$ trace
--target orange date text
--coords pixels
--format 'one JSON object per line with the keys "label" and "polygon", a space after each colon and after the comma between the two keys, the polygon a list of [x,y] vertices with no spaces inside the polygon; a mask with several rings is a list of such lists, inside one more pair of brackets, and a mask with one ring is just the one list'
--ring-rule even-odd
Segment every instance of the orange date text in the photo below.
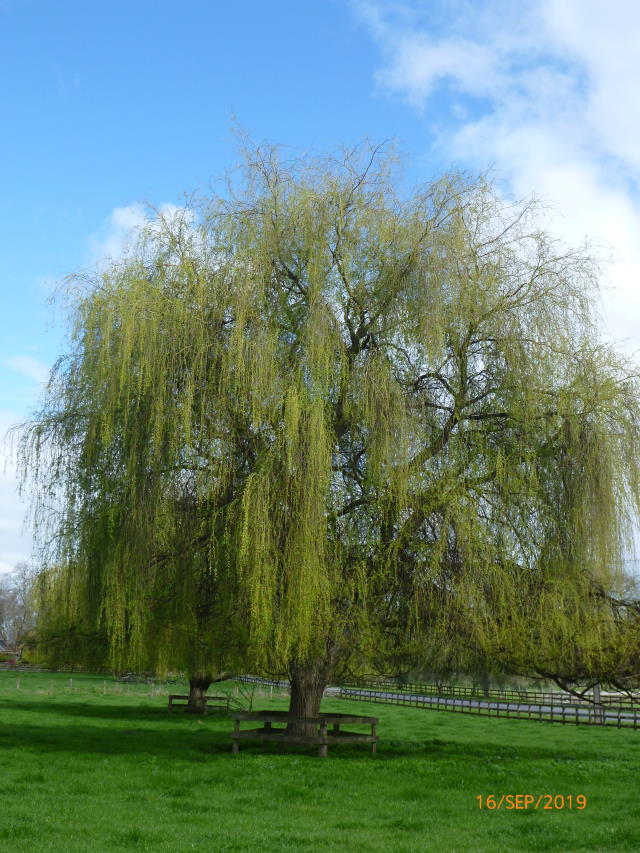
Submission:
{"label": "orange date text", "polygon": [[479,809],[491,811],[498,810],[538,810],[549,811],[567,809],[584,810],[587,804],[587,796],[582,794],[541,794],[537,795],[521,793],[506,793],[502,794],[476,795],[476,799]]}

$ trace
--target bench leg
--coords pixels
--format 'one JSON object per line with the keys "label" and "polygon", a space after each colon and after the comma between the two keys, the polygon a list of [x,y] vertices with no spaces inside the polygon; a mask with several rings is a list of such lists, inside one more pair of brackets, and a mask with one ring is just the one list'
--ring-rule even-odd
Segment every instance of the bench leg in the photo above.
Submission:
{"label": "bench leg", "polygon": [[322,722],[319,727],[319,734],[324,742],[320,744],[318,752],[319,757],[327,757],[327,745],[326,741],[328,724],[326,722]]}
{"label": "bench leg", "polygon": [[239,751],[239,745],[238,741],[234,739],[233,742],[232,749],[232,753],[236,755]]}

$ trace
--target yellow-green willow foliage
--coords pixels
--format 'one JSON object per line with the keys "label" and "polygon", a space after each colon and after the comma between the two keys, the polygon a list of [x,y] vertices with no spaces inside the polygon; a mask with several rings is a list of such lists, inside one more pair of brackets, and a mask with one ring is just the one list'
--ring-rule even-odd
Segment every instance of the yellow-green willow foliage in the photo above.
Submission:
{"label": "yellow-green willow foliage", "polygon": [[55,668],[72,666],[81,663],[97,671],[103,670],[108,664],[109,651],[106,631],[98,625],[90,609],[86,608],[88,591],[84,589],[85,579],[75,575],[72,566],[53,566],[39,572],[34,584],[34,592],[37,621],[32,652],[38,662]]}
{"label": "yellow-green willow foliage", "polygon": [[591,309],[597,286],[595,266],[584,252],[566,250],[535,226],[535,209],[505,203],[487,182],[451,175],[403,199],[394,188],[392,163],[377,151],[281,163],[275,150],[249,152],[239,187],[171,220],[157,220],[130,255],[91,280],[79,279],[70,351],[56,366],[39,415],[23,436],[23,468],[36,482],[42,524],[51,500],[63,509],[53,520],[54,558],[83,579],[81,594],[108,635],[114,660],[176,666],[198,650],[198,667],[222,668],[231,658],[274,671],[322,659],[335,662],[436,661],[471,654],[559,659],[568,637],[576,648],[598,650],[603,623],[590,609],[592,582],[613,589],[631,523],[639,508],[638,388],[621,359],[600,341]]}

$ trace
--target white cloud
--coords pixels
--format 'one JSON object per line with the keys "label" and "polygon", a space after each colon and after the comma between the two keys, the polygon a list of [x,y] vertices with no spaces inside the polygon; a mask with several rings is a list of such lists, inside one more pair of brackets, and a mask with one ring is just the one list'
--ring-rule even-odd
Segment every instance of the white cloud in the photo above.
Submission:
{"label": "white cloud", "polygon": [[[610,248],[613,263],[604,270],[615,290],[604,294],[607,327],[616,338],[627,340],[627,350],[640,349],[640,100],[636,94],[640,85],[640,52],[636,42],[640,31],[640,4],[626,0],[542,0],[513,3],[491,0],[472,4],[459,0],[452,2],[405,5],[368,2],[357,5],[362,19],[381,47],[385,65],[375,74],[379,87],[406,100],[435,124],[437,150],[467,167],[483,169],[491,162],[518,196],[536,195],[551,203],[556,211],[548,225],[571,243],[582,243],[586,237]],[[444,115],[440,99],[436,112],[434,94],[446,92],[449,111]]]}
{"label": "white cloud", "polygon": [[385,72],[378,75],[378,81],[393,88],[404,89],[413,104],[422,108],[426,99],[443,79],[454,81],[460,89],[477,96],[485,95],[499,84],[499,77],[495,68],[495,58],[489,50],[464,38],[453,37],[437,42],[420,33],[401,38],[396,63]]}
{"label": "white cloud", "polygon": [[97,262],[107,259],[116,259],[123,256],[137,235],[148,223],[147,215],[143,206],[137,202],[129,205],[115,208],[105,220],[99,230],[89,237],[89,241],[92,261]]}
{"label": "white cloud", "polygon": [[47,364],[31,356],[15,356],[7,359],[7,365],[26,377],[42,385],[47,382],[49,375],[50,368]]}
{"label": "white cloud", "polygon": [[108,215],[99,229],[89,237],[90,257],[91,263],[99,264],[105,261],[120,259],[127,254],[142,232],[159,228],[163,223],[169,225],[182,221],[189,225],[195,220],[193,212],[184,207],[169,203],[164,203],[156,211],[136,202],[125,206],[117,207]]}

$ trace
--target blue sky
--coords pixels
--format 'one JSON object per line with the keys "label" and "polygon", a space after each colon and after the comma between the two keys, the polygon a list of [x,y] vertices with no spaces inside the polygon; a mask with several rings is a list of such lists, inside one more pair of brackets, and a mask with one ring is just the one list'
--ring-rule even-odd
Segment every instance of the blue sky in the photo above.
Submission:
{"label": "blue sky", "polygon": [[[335,0],[217,2],[149,0],[103,4],[61,0],[1,0],[0,5],[0,187],[0,231],[2,235],[0,369],[0,430],[26,417],[50,366],[63,347],[64,318],[47,303],[53,284],[67,274],[119,251],[127,228],[145,221],[143,203],[179,205],[182,193],[201,189],[237,161],[231,128],[234,118],[254,139],[322,150],[360,140],[396,138],[409,156],[408,180],[422,182],[453,166],[482,171],[489,166],[517,196],[537,195],[554,205],[549,225],[571,243],[591,236],[614,261],[605,272],[614,289],[605,300],[607,328],[632,351],[640,347],[640,113],[639,4],[625,0],[568,0],[387,2]],[[24,507],[17,500],[11,459],[0,482],[0,572],[30,554],[30,531],[20,532]]]}

